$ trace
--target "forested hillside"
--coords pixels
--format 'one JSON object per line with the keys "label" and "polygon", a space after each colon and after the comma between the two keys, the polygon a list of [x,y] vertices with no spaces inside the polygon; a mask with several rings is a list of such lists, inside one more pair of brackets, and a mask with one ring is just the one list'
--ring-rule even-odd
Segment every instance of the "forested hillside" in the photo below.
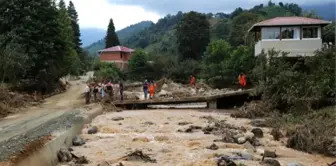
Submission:
{"label": "forested hillside", "polygon": [[[153,22],[149,21],[142,21],[142,22],[132,25],[129,26],[123,29],[116,32],[118,36],[120,43],[125,43],[132,35],[136,34],[149,27],[153,25]],[[105,43],[104,39],[102,39],[98,41],[93,43],[85,48],[90,54],[95,54],[96,51],[100,50],[105,48]]]}
{"label": "forested hillside", "polygon": [[[208,20],[210,24],[210,41],[221,39],[228,41],[231,45],[236,46],[243,44],[254,44],[248,41],[252,38],[247,38],[247,30],[255,23],[267,19],[282,16],[295,16],[318,17],[317,14],[311,11],[304,11],[299,5],[292,3],[287,3],[285,4],[281,2],[277,4],[270,2],[265,5],[263,4],[257,5],[250,9],[237,8],[233,12],[228,14],[224,13],[218,13],[214,14],[210,13],[206,14]],[[158,54],[177,54],[176,39],[174,29],[177,24],[183,17],[183,12],[179,12],[175,15],[168,15],[161,19],[155,24],[149,28],[144,30],[139,33],[132,36],[125,42],[122,43],[125,45],[134,48],[140,48],[144,49],[148,52]]]}

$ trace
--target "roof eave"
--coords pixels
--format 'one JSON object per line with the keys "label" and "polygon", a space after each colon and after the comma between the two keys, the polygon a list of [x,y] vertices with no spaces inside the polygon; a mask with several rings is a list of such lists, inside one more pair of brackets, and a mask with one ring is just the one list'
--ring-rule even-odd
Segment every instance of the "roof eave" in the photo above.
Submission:
{"label": "roof eave", "polygon": [[329,22],[314,24],[292,24],[282,25],[284,24],[280,25],[253,25],[248,31],[248,32],[255,31],[253,30],[257,27],[261,28],[264,27],[272,27],[287,26],[312,26],[317,25],[324,26],[328,25],[332,23],[330,20]]}

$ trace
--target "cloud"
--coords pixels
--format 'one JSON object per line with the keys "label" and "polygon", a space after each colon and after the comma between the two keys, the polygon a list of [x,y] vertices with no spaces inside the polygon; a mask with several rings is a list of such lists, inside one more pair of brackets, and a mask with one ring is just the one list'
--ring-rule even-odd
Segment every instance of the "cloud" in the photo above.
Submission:
{"label": "cloud", "polygon": [[[79,17],[79,23],[81,28],[94,28],[107,29],[108,24],[111,17],[113,19],[116,30],[119,30],[133,24],[146,20],[150,20],[155,22],[161,17],[159,14],[145,10],[143,7],[129,4],[117,4],[109,3],[108,0],[72,0],[78,13]],[[69,0],[65,0],[68,5]]]}
{"label": "cloud", "polygon": [[[245,8],[249,8],[261,3],[266,4],[268,3],[268,0],[109,0],[110,3],[122,4],[127,5],[137,5],[149,10],[159,13],[163,15],[170,13],[170,14],[174,14],[180,11],[186,12],[192,10],[206,13],[209,12],[227,12],[225,13],[231,12],[236,8],[240,7]],[[280,2],[288,3],[306,4],[309,3],[314,4],[326,2],[332,2],[335,0],[294,0],[296,1],[288,0],[284,0]],[[277,3],[281,1],[275,1],[273,0],[272,2]]]}

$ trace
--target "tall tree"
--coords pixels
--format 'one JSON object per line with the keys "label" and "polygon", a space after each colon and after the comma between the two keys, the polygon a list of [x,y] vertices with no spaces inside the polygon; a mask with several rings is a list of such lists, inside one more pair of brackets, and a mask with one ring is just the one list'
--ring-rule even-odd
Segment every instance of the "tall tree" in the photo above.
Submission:
{"label": "tall tree", "polygon": [[82,52],[82,50],[81,45],[82,45],[80,37],[80,30],[78,22],[78,15],[74,5],[72,1],[70,1],[69,4],[68,9],[68,13],[71,19],[71,23],[73,31],[73,38],[75,46],[74,47],[78,55]]}
{"label": "tall tree", "polygon": [[203,14],[192,11],[193,12],[186,13],[182,19],[178,24],[176,27],[176,32],[178,47],[178,51],[180,52],[182,60],[183,59],[200,59],[208,44],[210,40],[210,25],[205,15]]}
{"label": "tall tree", "polygon": [[17,0],[15,1],[4,1],[0,8],[0,34],[12,34],[10,35],[5,35],[1,43],[1,48],[6,48],[6,45],[12,44],[16,47],[13,48],[20,48],[20,52],[28,57],[25,65],[27,65],[26,70],[26,74],[21,77],[21,78],[29,81],[30,85],[34,85],[35,88],[41,88],[38,90],[45,91],[52,90],[54,85],[60,77],[64,76],[63,70],[64,58],[63,56],[67,53],[63,50],[67,45],[62,37],[62,27],[59,21],[59,13],[55,5],[49,0],[41,0],[37,1],[33,0]]}
{"label": "tall tree", "polygon": [[109,22],[109,23],[105,39],[105,48],[107,48],[115,46],[120,45],[120,42],[116,33],[115,30],[114,24],[112,18],[111,18]]}
{"label": "tall tree", "polygon": [[65,42],[64,53],[65,51],[64,59],[64,63],[63,72],[67,74],[78,75],[79,75],[80,64],[80,60],[77,53],[75,49],[74,36],[74,31],[73,31],[71,19],[67,10],[64,0],[60,0],[58,5],[59,9],[59,15],[58,20],[61,27],[61,37],[64,41]]}

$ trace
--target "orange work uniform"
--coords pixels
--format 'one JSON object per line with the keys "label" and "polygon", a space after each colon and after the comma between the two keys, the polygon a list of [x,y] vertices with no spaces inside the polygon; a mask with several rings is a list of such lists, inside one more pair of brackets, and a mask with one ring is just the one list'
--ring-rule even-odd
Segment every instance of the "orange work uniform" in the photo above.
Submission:
{"label": "orange work uniform", "polygon": [[150,84],[149,88],[150,98],[152,98],[154,96],[156,84],[154,83],[155,84]]}

